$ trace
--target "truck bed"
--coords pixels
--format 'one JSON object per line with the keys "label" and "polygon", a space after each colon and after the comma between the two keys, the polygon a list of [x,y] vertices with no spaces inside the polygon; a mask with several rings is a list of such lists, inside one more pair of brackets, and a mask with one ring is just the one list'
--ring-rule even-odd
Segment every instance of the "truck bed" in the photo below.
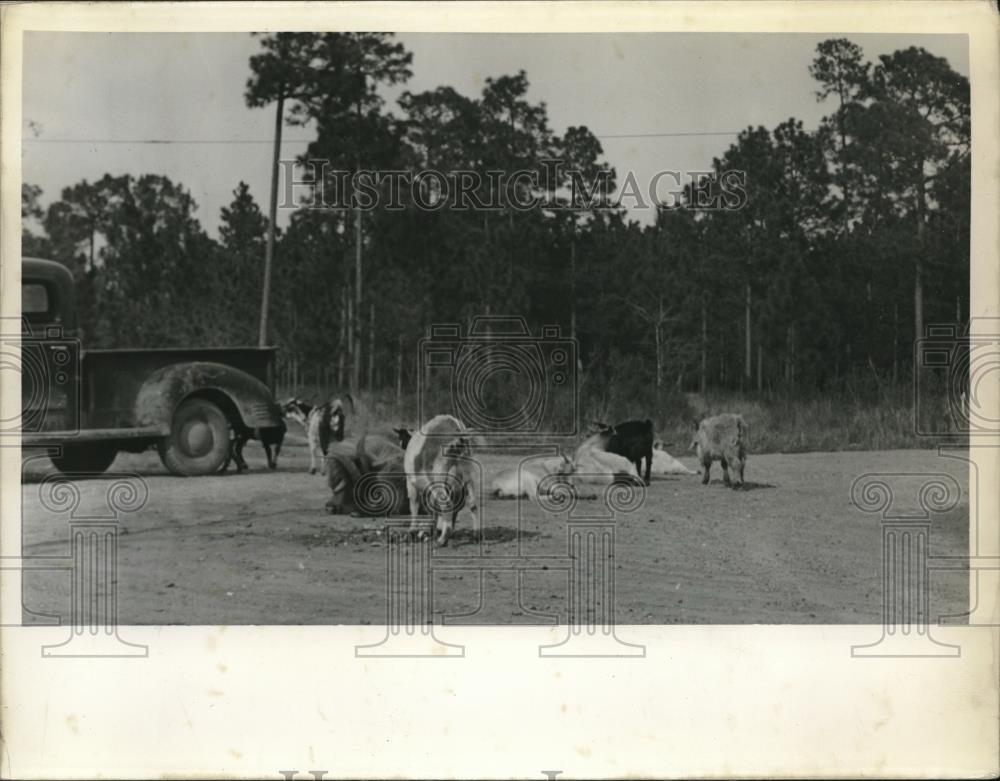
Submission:
{"label": "truck bed", "polygon": [[133,428],[136,422],[133,418],[135,400],[140,386],[158,369],[172,364],[192,362],[211,362],[223,364],[239,369],[273,388],[271,369],[275,347],[222,347],[218,348],[173,348],[88,350],[83,354],[82,429],[114,429]]}

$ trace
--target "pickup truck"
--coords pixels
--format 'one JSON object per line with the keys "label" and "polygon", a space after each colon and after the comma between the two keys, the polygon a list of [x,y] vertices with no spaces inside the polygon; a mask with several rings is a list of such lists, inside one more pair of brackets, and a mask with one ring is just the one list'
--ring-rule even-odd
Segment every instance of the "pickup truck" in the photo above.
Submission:
{"label": "pickup truck", "polygon": [[24,258],[22,262],[22,311],[19,340],[22,393],[20,431],[22,448],[46,448],[57,470],[69,474],[105,472],[120,451],[140,452],[155,446],[165,467],[173,474],[189,476],[217,473],[228,459],[233,432],[281,427],[282,414],[272,395],[274,347],[127,349],[82,349],[78,331],[73,276],[65,266],[49,260]]}

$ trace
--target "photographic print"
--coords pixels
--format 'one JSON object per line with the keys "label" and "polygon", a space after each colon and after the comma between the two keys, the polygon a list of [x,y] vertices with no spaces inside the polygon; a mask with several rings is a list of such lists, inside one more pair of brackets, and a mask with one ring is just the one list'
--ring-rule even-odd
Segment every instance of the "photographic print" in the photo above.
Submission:
{"label": "photographic print", "polygon": [[[960,342],[969,313],[970,111],[967,40],[962,36],[687,34],[568,35],[331,33],[183,34],[30,33],[25,37],[23,301],[35,329],[63,324],[47,355],[74,355],[64,382],[24,396],[40,430],[25,442],[25,543],[39,552],[67,544],[45,501],[55,474],[93,473],[77,482],[82,507],[106,499],[105,470],[137,473],[150,499],[118,529],[118,610],[122,623],[378,624],[384,611],[382,518],[410,517],[415,474],[405,467],[403,431],[463,450],[470,492],[440,559],[489,556],[498,569],[436,574],[434,614],[494,624],[566,620],[565,569],[519,573],[511,557],[564,556],[569,515],[591,515],[613,484],[634,508],[614,527],[615,607],[628,623],[880,623],[882,532],[861,507],[844,510],[854,480],[866,474],[939,472],[953,494],[969,481],[966,461],[934,452],[942,437],[962,443],[971,412]],[[968,547],[968,496],[959,490],[931,520],[930,555],[959,556]],[[49,615],[68,602],[68,579],[53,571],[27,580],[25,610]],[[935,349],[956,353],[914,391],[926,323],[952,324]],[[930,597],[937,612],[964,612],[968,572],[936,579]],[[397,473],[373,485],[390,494],[366,507],[357,479],[381,470]],[[664,79],[697,62],[698,78]],[[273,211],[268,168],[278,151]],[[63,62],[78,61],[78,76],[67,78]],[[448,436],[424,429],[439,418]]]}
{"label": "photographic print", "polygon": [[[5,406],[5,443],[19,448],[20,515],[3,515],[21,598],[3,621],[36,631],[33,655],[54,664],[152,664],[156,634],[219,627],[264,639],[266,626],[340,632],[343,664],[464,664],[475,646],[458,636],[487,627],[509,642],[529,631],[531,664],[662,664],[658,631],[836,631],[844,664],[958,663],[974,632],[995,633],[997,576],[994,505],[998,343],[995,273],[976,289],[975,263],[996,264],[995,235],[973,256],[977,176],[995,205],[996,169],[976,170],[977,153],[996,163],[996,137],[973,129],[978,111],[995,123],[996,104],[977,103],[977,59],[967,25],[850,26],[828,32],[627,26],[578,30],[420,27],[390,9],[343,24],[261,16],[258,28],[195,30],[163,19],[147,28],[22,29],[18,112],[4,117],[5,158],[20,167],[19,241],[4,241],[4,389],[20,385],[20,409]],[[624,756],[618,772],[750,772],[761,765],[631,764]],[[578,750],[574,771],[487,767],[521,777],[611,777]],[[249,765],[233,749],[231,773],[293,778],[349,773]],[[452,766],[403,770],[387,757],[367,772],[455,778]],[[840,769],[809,754],[824,775]]]}

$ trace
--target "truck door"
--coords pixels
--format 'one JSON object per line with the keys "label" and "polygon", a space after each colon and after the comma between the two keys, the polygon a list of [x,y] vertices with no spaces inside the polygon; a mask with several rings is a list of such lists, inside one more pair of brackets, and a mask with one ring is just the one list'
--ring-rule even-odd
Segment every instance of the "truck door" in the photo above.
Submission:
{"label": "truck door", "polygon": [[79,431],[80,420],[81,346],[75,334],[66,332],[64,324],[67,320],[60,308],[61,304],[72,306],[72,299],[62,302],[58,284],[51,280],[29,278],[22,278],[22,307],[20,352],[18,366],[21,373],[22,403],[21,430],[25,433],[37,433],[50,431]]}

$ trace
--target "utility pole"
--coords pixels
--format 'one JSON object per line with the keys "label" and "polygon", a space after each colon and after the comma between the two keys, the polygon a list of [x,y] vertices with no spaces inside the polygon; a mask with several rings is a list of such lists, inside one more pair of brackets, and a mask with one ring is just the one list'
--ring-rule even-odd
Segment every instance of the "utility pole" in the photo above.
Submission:
{"label": "utility pole", "polygon": [[260,322],[258,345],[265,348],[268,344],[268,327],[271,279],[274,249],[280,151],[283,117],[284,94],[282,89],[279,93],[276,112],[269,213],[269,221],[266,242]]}

